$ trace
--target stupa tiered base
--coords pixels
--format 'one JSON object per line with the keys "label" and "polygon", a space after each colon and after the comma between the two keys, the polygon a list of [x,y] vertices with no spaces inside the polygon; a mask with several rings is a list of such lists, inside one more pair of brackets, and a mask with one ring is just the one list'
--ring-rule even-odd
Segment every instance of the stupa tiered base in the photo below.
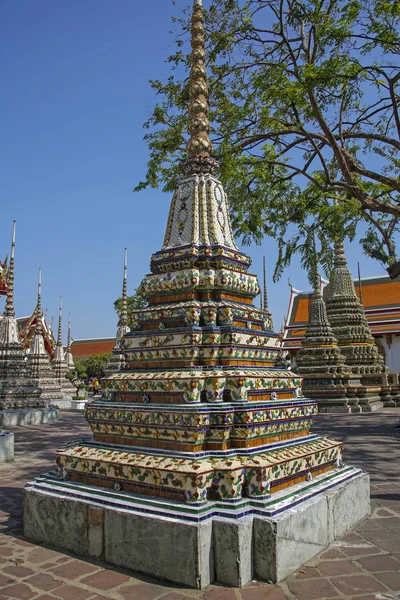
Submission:
{"label": "stupa tiered base", "polygon": [[[303,385],[304,393],[318,402],[318,412],[323,413],[358,413],[373,412],[383,407],[384,403],[382,400],[382,376],[370,376],[366,378],[362,378],[346,374],[330,375],[314,374],[305,377]],[[387,392],[388,399],[392,398],[391,387]]]}
{"label": "stupa tiered base", "polygon": [[[71,444],[57,451],[58,470],[28,483],[25,491],[24,514],[25,536],[38,542],[48,543],[80,554],[100,558],[112,564],[176,583],[201,589],[212,582],[241,587],[254,577],[279,582],[369,514],[369,478],[359,470],[342,464],[342,443],[310,433],[309,429],[317,408],[316,402],[292,394],[298,380],[292,373],[270,368],[257,378],[262,389],[257,401],[180,404],[154,403],[158,396],[145,395],[146,402],[130,403],[129,379],[125,382],[126,392],[116,400],[99,400],[86,407],[86,417],[94,432],[94,439]],[[282,398],[277,400],[277,392],[267,388],[280,381]],[[191,372],[185,372],[186,378],[192,381]],[[197,381],[201,381],[202,372],[197,372]],[[154,386],[154,374],[148,381]],[[246,371],[248,379],[254,373]]]}
{"label": "stupa tiered base", "polygon": [[270,315],[243,301],[224,306],[227,301],[200,297],[201,293],[193,292],[195,306],[170,304],[168,311],[153,298],[146,309],[136,312],[136,327],[122,339],[126,368],[102,381],[108,396],[86,406],[86,418],[93,432],[93,440],[80,441],[57,451],[58,472],[36,480],[27,486],[25,497],[25,535],[35,541],[46,542],[80,554],[99,557],[112,564],[199,589],[213,581],[232,586],[245,585],[253,576],[279,582],[369,514],[369,480],[360,470],[342,465],[342,443],[309,433],[313,417],[317,412],[317,402],[301,395],[301,379],[291,371],[274,365],[281,349],[278,335],[269,329]]}
{"label": "stupa tiered base", "polygon": [[393,407],[400,406],[400,396],[399,373],[383,373],[363,376],[349,375],[314,374],[305,378],[303,384],[304,393],[318,402],[318,413],[360,413],[373,412],[383,407]]}
{"label": "stupa tiered base", "polygon": [[[213,582],[241,588],[254,578],[268,581],[279,582],[348,531],[370,513],[369,476],[359,470],[341,465],[310,480],[262,497],[241,497],[234,500],[208,500],[201,504],[191,504],[114,489],[113,477],[108,488],[100,488],[91,484],[59,479],[55,473],[38,478],[26,486],[24,502],[24,532],[26,537],[40,543],[46,543],[85,556],[101,559],[113,565],[179,584],[201,589]],[[97,449],[95,445],[84,449],[94,454]],[[157,461],[172,460],[160,454]],[[110,456],[119,450],[109,447]],[[305,445],[317,441],[307,439]],[[153,455],[147,458],[154,463]]]}

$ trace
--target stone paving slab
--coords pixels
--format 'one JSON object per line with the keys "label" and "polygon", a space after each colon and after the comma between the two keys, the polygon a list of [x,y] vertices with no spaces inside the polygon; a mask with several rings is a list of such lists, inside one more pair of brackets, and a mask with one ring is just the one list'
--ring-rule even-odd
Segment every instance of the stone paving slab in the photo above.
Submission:
{"label": "stone paving slab", "polygon": [[371,472],[372,515],[344,538],[333,543],[330,548],[310,561],[300,570],[277,586],[262,582],[253,582],[242,590],[213,586],[201,591],[178,588],[120,569],[115,569],[99,561],[84,559],[24,540],[22,530],[22,497],[24,485],[29,479],[54,467],[55,449],[66,443],[89,435],[89,429],[81,413],[61,412],[58,424],[11,428],[15,435],[16,461],[0,465],[0,599],[35,600],[198,600],[331,600],[343,598],[362,600],[400,600],[400,429],[394,429],[400,417],[400,409],[384,409],[375,413],[363,415],[320,415],[313,430],[345,442],[345,461]]}

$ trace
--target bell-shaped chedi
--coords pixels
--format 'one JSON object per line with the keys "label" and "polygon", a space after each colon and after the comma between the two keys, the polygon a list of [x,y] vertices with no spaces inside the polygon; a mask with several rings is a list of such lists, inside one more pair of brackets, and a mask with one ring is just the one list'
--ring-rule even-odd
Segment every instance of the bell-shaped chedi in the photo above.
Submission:
{"label": "bell-shaped chedi", "polygon": [[71,400],[76,394],[76,388],[66,376],[70,369],[65,359],[62,341],[62,297],[60,297],[57,341],[55,349],[54,358],[52,362],[52,366],[54,370],[57,383],[60,385],[64,400],[59,404],[60,408],[69,408],[71,405]]}
{"label": "bell-shaped chedi", "polygon": [[[189,139],[182,175],[172,201],[163,248],[151,258],[151,273],[145,277],[139,289],[149,306],[133,312],[132,330],[123,337],[121,347],[126,366],[119,372],[103,378],[106,396],[86,406],[86,418],[92,428],[93,438],[57,451],[58,481],[35,482],[27,491],[25,530],[45,531],[39,511],[29,510],[30,500],[54,504],[62,502],[85,515],[84,503],[96,503],[97,508],[86,519],[90,530],[91,516],[98,518],[105,557],[117,551],[110,560],[117,564],[198,588],[216,580],[226,584],[243,586],[250,578],[256,565],[271,563],[268,579],[280,579],[304,562],[304,523],[319,518],[319,526],[307,535],[307,558],[319,551],[334,530],[335,498],[328,502],[324,492],[351,485],[358,510],[351,514],[341,532],[366,515],[366,501],[358,502],[360,482],[366,481],[358,470],[342,465],[342,443],[309,432],[318,404],[302,395],[300,376],[275,364],[281,350],[280,336],[273,331],[266,297],[263,311],[252,304],[260,290],[257,277],[249,272],[250,258],[238,249],[233,239],[226,196],[221,183],[215,176],[218,165],[213,156],[209,132],[202,1],[195,0],[192,23],[192,56]],[[90,547],[80,535],[75,547],[90,554]],[[290,528],[290,547],[276,549]],[[154,538],[166,541],[158,545],[156,562],[154,556]],[[132,539],[140,539],[140,549],[132,551]],[[293,540],[293,531],[300,531],[301,540]],[[47,541],[60,544],[54,533]],[[219,517],[228,517],[227,530]]]}
{"label": "bell-shaped chedi", "polygon": [[32,375],[32,370],[26,362],[26,356],[25,349],[19,337],[17,322],[15,317],[14,298],[15,233],[16,222],[14,220],[10,261],[7,276],[7,296],[5,310],[0,325],[0,425],[23,425],[41,423],[57,420],[57,412],[49,406],[50,400],[41,396],[41,391]]}
{"label": "bell-shaped chedi", "polygon": [[42,397],[49,399],[51,403],[57,405],[63,400],[63,396],[60,384],[57,382],[55,373],[50,361],[50,357],[45,347],[45,342],[42,328],[41,281],[41,269],[39,269],[38,292],[37,304],[36,309],[35,330],[31,344],[30,350],[27,357],[27,363],[31,370],[33,378],[37,386],[41,388]]}
{"label": "bell-shaped chedi", "polygon": [[371,374],[380,374],[387,371],[383,359],[379,353],[365,316],[364,310],[356,294],[352,277],[348,268],[342,241],[335,241],[335,247],[334,266],[330,280],[326,304],[328,318],[338,342],[339,347],[351,372],[358,375]]}
{"label": "bell-shaped chedi", "polygon": [[346,396],[349,370],[345,363],[345,359],[338,346],[337,340],[328,319],[326,308],[321,292],[320,280],[316,280],[309,310],[309,318],[304,336],[302,340],[301,347],[296,356],[297,365],[296,369],[299,374],[303,376],[303,393],[318,401],[319,412],[351,412],[353,405],[357,405],[357,401]]}
{"label": "bell-shaped chedi", "polygon": [[311,302],[309,312],[309,318],[305,334],[302,340],[302,347],[298,352],[296,357],[297,367],[297,372],[304,376],[312,374],[335,375],[348,371],[345,365],[345,358],[339,349],[336,337],[330,324],[328,318],[325,303],[322,297],[320,286],[320,281],[315,283],[313,296]]}
{"label": "bell-shaped chedi", "polygon": [[[260,292],[257,276],[248,272],[251,259],[238,249],[233,239],[226,196],[222,185],[215,176],[219,165],[212,155],[212,145],[209,138],[208,99],[205,64],[203,10],[198,0],[194,6],[192,25],[192,66],[190,84],[190,112],[187,157],[182,164],[182,176],[172,201],[163,248],[151,258],[151,273],[144,278],[139,291],[149,305],[134,312],[132,330],[123,337],[121,350],[125,358],[124,370],[102,379],[108,396],[87,406],[86,415],[94,435],[95,448],[78,451],[72,448],[58,453],[61,470],[72,481],[107,485],[100,471],[102,448],[113,447],[113,462],[121,471],[126,451],[138,469],[130,482],[115,481],[126,490],[146,496],[173,499],[187,505],[201,507],[212,498],[234,503],[245,496],[265,498],[310,476],[322,475],[340,462],[341,444],[311,435],[309,430],[317,403],[301,396],[299,375],[275,365],[281,349],[279,335],[273,331],[265,293],[263,311],[254,306],[253,301]],[[80,468],[85,464],[72,458],[78,456],[99,457],[98,467],[91,468],[89,478]],[[186,483],[171,475],[176,470],[178,457],[182,460]],[[308,453],[307,466],[297,469],[295,457]],[[152,465],[152,476],[142,478],[143,459]],[[286,463],[285,469],[273,471],[281,458]],[[218,452],[219,460],[213,464],[212,452]],[[125,452],[113,446],[125,445]],[[199,467],[192,462],[196,455]],[[254,453],[260,453],[256,463]]]}
{"label": "bell-shaped chedi", "polygon": [[68,367],[69,371],[73,371],[75,370],[75,366],[71,348],[71,317],[69,312],[68,319],[68,328],[67,347],[64,356],[65,361]]}
{"label": "bell-shaped chedi", "polygon": [[121,308],[116,337],[116,342],[111,354],[109,362],[105,371],[106,375],[108,376],[114,373],[120,372],[125,366],[125,358],[122,349],[122,341],[125,335],[127,335],[130,331],[128,324],[127,301],[127,250],[125,247],[124,254],[124,270],[122,290],[121,301]]}

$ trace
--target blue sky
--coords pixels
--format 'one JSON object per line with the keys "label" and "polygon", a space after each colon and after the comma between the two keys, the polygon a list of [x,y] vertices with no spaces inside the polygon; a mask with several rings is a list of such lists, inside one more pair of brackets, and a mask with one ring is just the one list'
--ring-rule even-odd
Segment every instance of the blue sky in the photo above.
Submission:
{"label": "blue sky", "polygon": [[[148,155],[142,126],[156,100],[147,80],[168,77],[169,66],[165,61],[173,46],[171,18],[186,1],[156,0],[149,2],[138,0],[71,0],[64,2],[49,0],[2,0],[0,7],[1,97],[2,132],[0,150],[2,193],[0,225],[0,254],[2,259],[9,250],[13,217],[17,220],[16,274],[16,310],[18,316],[30,314],[35,306],[37,269],[43,269],[43,305],[50,315],[57,315],[58,298],[62,293],[65,313],[71,312],[74,338],[114,336],[117,318],[111,305],[121,290],[123,248],[129,247],[128,284],[131,291],[148,271],[151,254],[161,248],[170,200],[170,196],[156,190],[133,193],[132,189],[144,175]],[[296,288],[308,289],[307,278],[296,261],[277,284],[269,283],[269,300],[276,327],[281,327],[289,299],[288,276]],[[261,275],[262,255],[266,254],[271,275],[276,257],[275,241],[266,239],[261,247],[253,246],[244,249],[253,259],[252,271]],[[363,276],[386,274],[379,264],[361,255],[358,244],[348,246],[349,265],[355,274],[360,259]],[[4,308],[4,298],[0,298],[0,310]]]}

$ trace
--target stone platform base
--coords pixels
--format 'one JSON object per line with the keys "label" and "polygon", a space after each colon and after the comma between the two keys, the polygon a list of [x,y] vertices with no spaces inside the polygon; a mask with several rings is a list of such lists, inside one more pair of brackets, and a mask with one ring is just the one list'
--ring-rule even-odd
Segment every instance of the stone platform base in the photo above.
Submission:
{"label": "stone platform base", "polygon": [[372,397],[356,398],[352,397],[339,400],[335,398],[329,399],[329,397],[322,399],[314,397],[318,404],[318,413],[358,413],[373,412],[385,406],[378,396],[374,396]]}
{"label": "stone platform base", "polygon": [[71,400],[70,403],[70,410],[84,410],[86,405],[86,399],[81,399],[79,400]]}
{"label": "stone platform base", "polygon": [[376,404],[368,406],[363,407],[351,405],[328,405],[318,404],[318,413],[326,414],[327,413],[343,413],[348,414],[353,413],[357,413],[374,412],[384,406],[383,404]]}
{"label": "stone platform base", "polygon": [[199,589],[215,582],[228,586],[242,587],[254,578],[278,583],[370,514],[369,476],[358,469],[345,467],[274,494],[271,498],[257,501],[244,498],[236,504],[221,502],[209,502],[201,510],[164,500],[144,497],[114,490],[107,490],[56,479],[50,474],[27,484],[24,497],[24,533],[27,538],[39,543],[44,543],[81,555],[99,558],[115,566],[126,568],[160,579]]}
{"label": "stone platform base", "polygon": [[385,399],[383,402],[384,407],[399,407],[400,405],[400,396],[397,396],[399,397],[389,399]]}
{"label": "stone platform base", "polygon": [[14,460],[14,434],[10,432],[0,430],[0,462],[5,462]]}
{"label": "stone platform base", "polygon": [[6,410],[0,411],[0,426],[17,426],[46,424],[47,423],[56,422],[58,417],[57,409],[53,407],[51,408],[43,408],[20,410]]}
{"label": "stone platform base", "polygon": [[70,398],[66,398],[61,400],[56,400],[54,401],[54,405],[59,409],[64,410],[68,410],[71,408],[71,404],[72,400]]}

